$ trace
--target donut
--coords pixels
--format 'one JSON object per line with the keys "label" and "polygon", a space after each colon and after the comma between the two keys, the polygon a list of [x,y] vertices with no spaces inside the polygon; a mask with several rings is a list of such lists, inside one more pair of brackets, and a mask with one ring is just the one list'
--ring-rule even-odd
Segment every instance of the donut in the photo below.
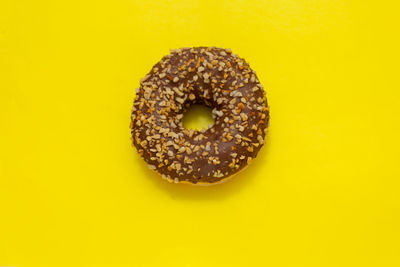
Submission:
{"label": "donut", "polygon": [[[148,165],[150,169],[156,170],[162,177],[170,182],[197,184],[212,184],[224,181],[244,168],[256,157],[264,142],[269,123],[269,109],[264,89],[256,75],[247,62],[228,49],[212,47],[194,47],[173,50],[152,67],[151,71],[140,81],[140,87],[136,89],[136,94],[131,115],[131,128],[132,141],[138,152]],[[182,123],[183,114],[192,104],[201,104],[212,108],[212,112],[215,123],[206,129],[200,130],[186,129]]]}

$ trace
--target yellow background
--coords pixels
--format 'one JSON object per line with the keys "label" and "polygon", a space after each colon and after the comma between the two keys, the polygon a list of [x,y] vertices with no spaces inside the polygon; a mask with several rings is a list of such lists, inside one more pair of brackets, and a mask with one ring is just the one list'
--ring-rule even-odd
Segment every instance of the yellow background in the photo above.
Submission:
{"label": "yellow background", "polygon": [[[394,1],[319,0],[221,1],[28,1],[0,0],[0,266],[38,266],[46,264],[76,266],[120,265],[141,266],[400,266],[400,205],[399,136],[400,120],[398,4]],[[233,180],[218,186],[201,188],[167,183],[148,169],[131,146],[129,124],[130,110],[139,81],[170,48],[200,45],[228,47],[251,63],[266,88],[271,108],[271,125],[266,144],[253,164]]]}

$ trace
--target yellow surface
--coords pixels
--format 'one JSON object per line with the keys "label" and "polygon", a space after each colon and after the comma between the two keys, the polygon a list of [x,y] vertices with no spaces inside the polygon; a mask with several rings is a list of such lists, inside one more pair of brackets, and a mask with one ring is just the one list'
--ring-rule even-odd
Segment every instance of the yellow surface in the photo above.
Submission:
{"label": "yellow surface", "polygon": [[191,106],[190,106],[188,110],[185,111],[182,121],[183,126],[188,129],[202,130],[206,129],[214,124],[214,120],[212,116],[212,108],[204,105],[199,104],[195,104]]}
{"label": "yellow surface", "polygon": [[[400,10],[397,1],[306,0],[238,1],[38,1],[0,0],[0,266],[80,265],[85,266],[275,266],[400,266],[400,200],[399,141],[400,115],[398,15]],[[129,119],[135,88],[153,65],[173,47],[211,45],[228,47],[250,62],[265,86],[271,107],[271,126],[266,145],[252,165],[229,182],[215,187],[196,187],[168,184],[147,168],[130,144]]]}

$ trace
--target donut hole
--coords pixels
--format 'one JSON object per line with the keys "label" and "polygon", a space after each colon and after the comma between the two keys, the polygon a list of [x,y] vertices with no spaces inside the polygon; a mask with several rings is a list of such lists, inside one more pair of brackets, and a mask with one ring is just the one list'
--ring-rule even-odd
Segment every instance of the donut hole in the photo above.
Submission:
{"label": "donut hole", "polygon": [[183,116],[182,123],[185,128],[189,130],[191,129],[200,131],[203,130],[207,129],[215,123],[213,118],[212,115],[212,109],[204,105],[198,104],[193,104],[184,112]]}

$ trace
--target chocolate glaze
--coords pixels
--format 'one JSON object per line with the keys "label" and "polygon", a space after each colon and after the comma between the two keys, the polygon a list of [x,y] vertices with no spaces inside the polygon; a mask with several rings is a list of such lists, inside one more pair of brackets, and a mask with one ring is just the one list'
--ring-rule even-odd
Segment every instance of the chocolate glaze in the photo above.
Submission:
{"label": "chocolate glaze", "polygon": [[[269,110],[264,90],[255,73],[245,61],[227,49],[211,47],[197,47],[173,50],[152,68],[149,74],[142,79],[135,98],[131,119],[131,131],[134,145],[151,169],[155,169],[166,179],[171,182],[208,183],[215,183],[236,173],[248,164],[257,154],[263,144],[269,121]],[[183,113],[194,103],[199,103],[213,108],[214,125],[206,130],[201,131],[185,129],[182,124]]]}

